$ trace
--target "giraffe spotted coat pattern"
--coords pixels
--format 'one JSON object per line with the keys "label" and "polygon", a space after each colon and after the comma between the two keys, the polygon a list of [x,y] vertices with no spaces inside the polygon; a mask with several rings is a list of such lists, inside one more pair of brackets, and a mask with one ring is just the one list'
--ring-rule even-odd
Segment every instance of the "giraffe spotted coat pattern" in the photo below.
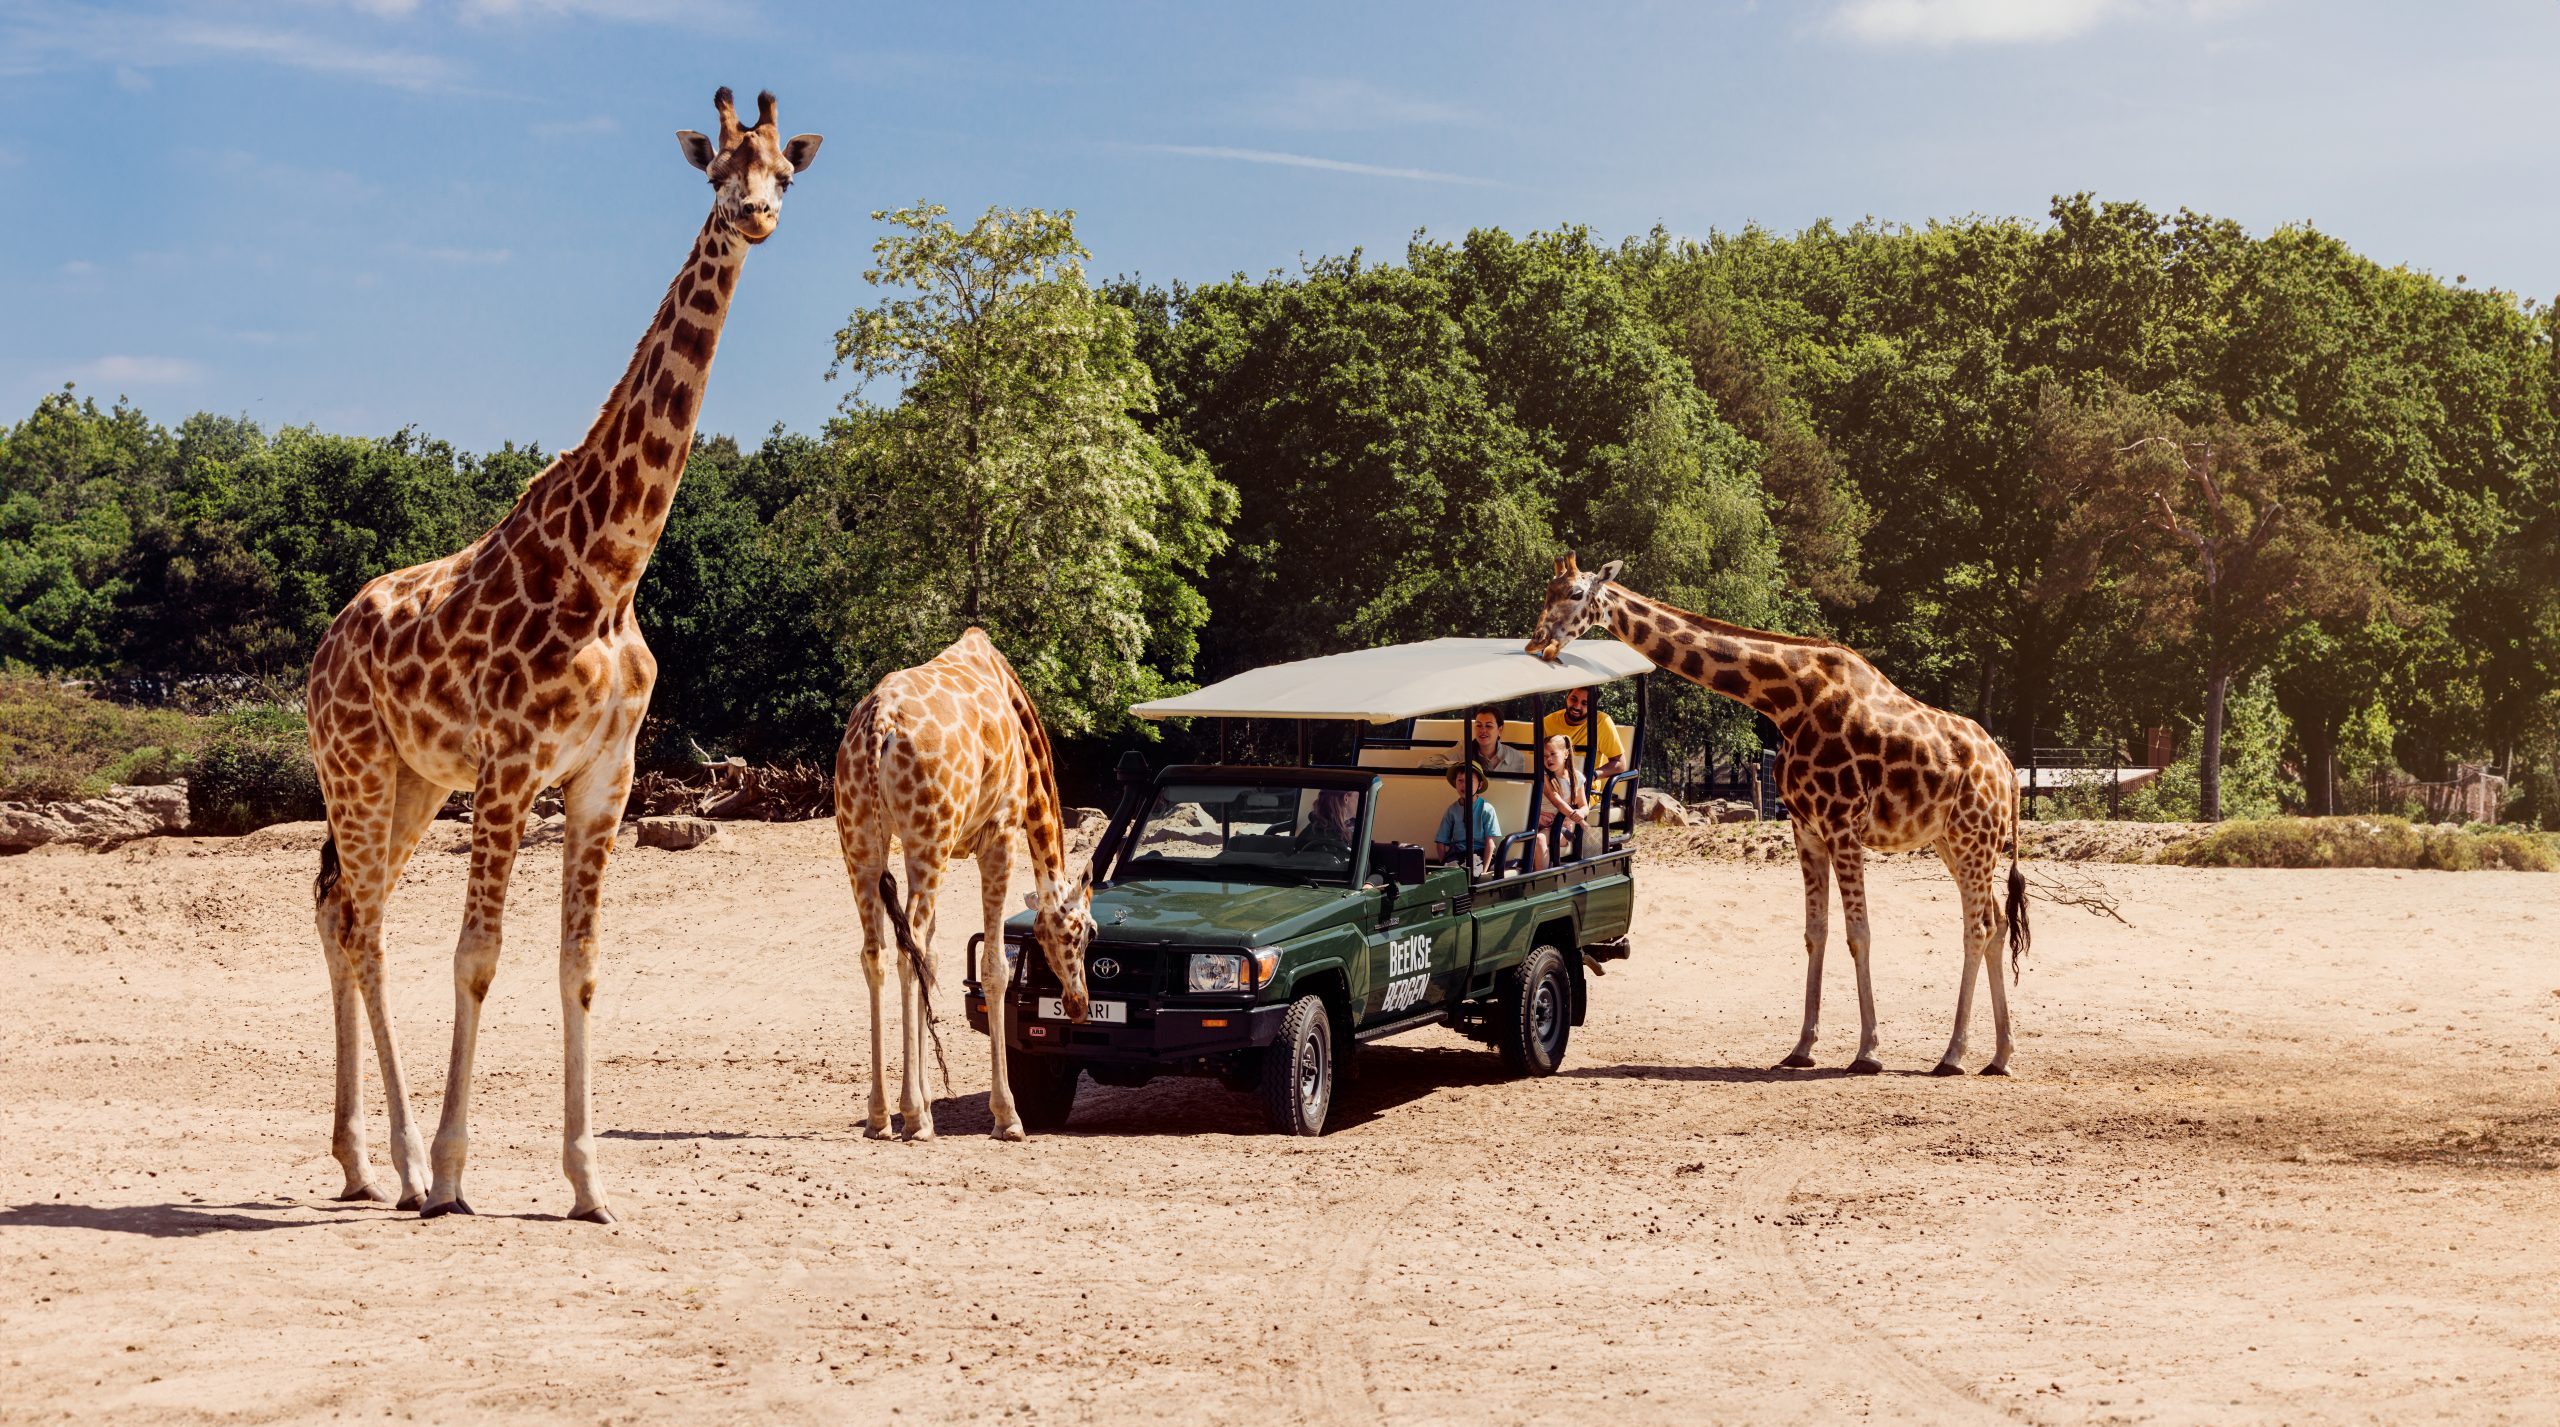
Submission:
{"label": "giraffe spotted coat pattern", "polygon": [[[2019,796],[2012,762],[1978,723],[1908,697],[1858,653],[1834,643],[1743,628],[1647,599],[1614,583],[1620,561],[1585,573],[1571,554],[1557,560],[1529,651],[1551,660],[1594,623],[1677,676],[1753,708],[1776,724],[1784,743],[1777,780],[1792,823],[1805,889],[1808,968],[1801,1038],[1780,1065],[1799,1069],[1813,1065],[1831,880],[1837,878],[1863,1023],[1852,1072],[1879,1071],[1863,854],[1935,848],[1959,887],[1965,956],[1953,1033],[1934,1075],[1960,1074],[1977,970],[1987,971],[1997,1041],[1983,1075],[2004,1075],[2014,1046],[1998,952],[2005,923],[2013,975],[2028,945],[2024,879],[2016,865]],[[1999,858],[2009,856],[2005,909],[2000,898]]]}
{"label": "giraffe spotted coat pattern", "polygon": [[[742,125],[726,88],[716,94],[720,140],[683,130],[679,145],[715,188],[714,206],[621,377],[585,436],[530,482],[514,507],[490,532],[450,557],[384,575],[365,586],[333,622],[315,654],[308,689],[310,745],[330,824],[314,897],[335,1014],[336,1064],[333,1152],[346,1177],[341,1199],[379,1199],[365,1147],[358,1009],[369,1019],[388,1103],[399,1204],[433,1216],[470,1210],[462,1195],[473,1061],[481,1006],[498,965],[504,896],[529,808],[540,789],[560,786],[566,814],[559,981],[564,1027],[564,1168],[573,1190],[572,1218],[611,1223],[590,1129],[588,1022],[596,984],[601,878],[632,778],[635,741],[657,670],[632,614],[633,597],[684,470],[705,381],[746,251],[775,231],[781,192],[818,152],[819,136],[778,137],[773,96],[762,95],[757,123]],[[466,909],[455,957],[455,1021],[443,1112],[430,1160],[410,1119],[407,1089],[383,985],[382,906],[435,811],[456,788],[474,795]]]}
{"label": "giraffe spotted coat pattern", "polygon": [[[1035,939],[1060,981],[1067,1016],[1081,1023],[1089,1010],[1083,960],[1094,935],[1090,870],[1068,882],[1064,819],[1049,742],[1033,703],[1009,664],[981,629],[972,627],[931,662],[890,674],[856,707],[837,753],[834,788],[836,829],[864,928],[863,972],[869,995],[872,1052],[866,1134],[878,1139],[892,1132],[885,1089],[883,960],[893,940],[905,953],[898,958],[902,1064],[900,1109],[906,1136],[923,1141],[934,1136],[930,1089],[922,1084],[923,1015],[929,1013],[934,977],[931,949],[940,886],[950,859],[972,855],[978,864],[984,926],[978,975],[986,996],[992,1063],[990,1107],[994,1138],[1026,1138],[1007,1074],[1004,901],[1016,831],[1026,843],[1036,886],[1029,899]],[[899,907],[886,871],[893,837],[902,849],[907,879],[906,906]]]}

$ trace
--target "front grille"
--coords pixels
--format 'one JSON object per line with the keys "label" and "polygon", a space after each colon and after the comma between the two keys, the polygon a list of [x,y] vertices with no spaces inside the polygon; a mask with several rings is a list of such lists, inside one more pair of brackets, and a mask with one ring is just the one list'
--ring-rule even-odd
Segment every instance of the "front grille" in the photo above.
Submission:
{"label": "front grille", "polygon": [[[1094,998],[1136,998],[1182,990],[1171,978],[1187,977],[1187,951],[1161,948],[1133,948],[1097,943],[1086,954],[1087,991]],[[1035,944],[1023,946],[1029,987],[1037,995],[1056,995],[1062,990],[1059,980]],[[1109,976],[1100,975],[1098,964],[1106,960],[1116,963],[1116,973]]]}

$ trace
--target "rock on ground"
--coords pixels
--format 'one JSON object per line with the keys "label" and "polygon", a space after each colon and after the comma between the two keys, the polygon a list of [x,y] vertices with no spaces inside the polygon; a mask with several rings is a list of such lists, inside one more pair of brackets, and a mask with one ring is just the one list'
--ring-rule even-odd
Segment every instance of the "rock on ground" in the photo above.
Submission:
{"label": "rock on ground", "polygon": [[641,818],[638,824],[638,841],[641,846],[670,850],[687,850],[708,842],[719,830],[717,824],[706,818],[689,816],[662,816]]}
{"label": "rock on ground", "polygon": [[183,780],[165,785],[118,785],[101,797],[43,804],[0,803],[0,852],[21,852],[55,842],[104,849],[145,837],[182,832],[189,826],[188,788]]}

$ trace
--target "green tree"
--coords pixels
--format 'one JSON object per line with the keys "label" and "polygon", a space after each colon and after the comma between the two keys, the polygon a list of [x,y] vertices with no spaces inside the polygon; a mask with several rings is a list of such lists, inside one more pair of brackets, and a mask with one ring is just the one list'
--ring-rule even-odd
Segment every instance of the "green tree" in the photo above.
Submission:
{"label": "green tree", "polygon": [[2199,763],[2201,817],[2220,820],[2224,711],[2232,681],[2260,670],[2287,636],[2314,617],[2359,615],[2372,606],[2376,580],[2360,545],[2325,523],[2311,486],[2316,463],[2295,434],[2273,423],[2243,425],[2225,419],[2203,429],[2149,436],[2127,448],[2121,469],[2127,491],[2149,498],[2155,541],[2131,580],[2149,619],[2167,638],[2184,640],[2196,650],[2206,685]]}
{"label": "green tree", "polygon": [[838,335],[831,375],[903,383],[898,404],[883,408],[856,389],[832,435],[845,451],[836,629],[850,665],[864,682],[928,656],[970,624],[982,625],[1008,655],[1054,729],[1070,736],[1124,723],[1126,705],[1175,689],[1190,673],[1187,652],[1207,610],[1186,588],[1222,549],[1235,495],[1198,454],[1171,449],[1138,424],[1155,407],[1155,383],[1136,354],[1133,317],[1086,285],[1070,212],[993,208],[963,232],[930,205],[873,215],[896,229],[878,242],[865,281],[900,293],[854,313]]}

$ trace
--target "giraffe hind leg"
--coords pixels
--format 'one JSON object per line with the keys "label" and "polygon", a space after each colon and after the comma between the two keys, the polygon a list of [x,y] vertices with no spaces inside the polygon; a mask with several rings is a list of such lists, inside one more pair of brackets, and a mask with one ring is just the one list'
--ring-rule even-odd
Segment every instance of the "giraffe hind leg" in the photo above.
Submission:
{"label": "giraffe hind leg", "polygon": [[340,1201],[374,1201],[386,1197],[372,1180],[365,1140],[360,1013],[369,1021],[385,1088],[399,1207],[418,1208],[428,1183],[426,1151],[411,1115],[395,1029],[384,988],[382,921],[386,899],[445,794],[393,759],[352,770],[331,762],[323,776],[331,831],[315,893],[315,915],[330,979],[337,1062],[332,1148],[345,1176]]}
{"label": "giraffe hind leg", "polygon": [[[1951,839],[1939,844],[1940,855],[1958,886],[1962,921],[1963,964],[1951,1040],[1931,1075],[1950,1076],[1963,1074],[1961,1063],[1966,1049],[1977,974],[1987,970],[1995,1003],[2003,1000],[1996,957],[2000,929],[1990,858],[1961,848]],[[2005,1023],[2005,1013],[1995,1017]],[[1985,1073],[2006,1073],[1995,1069]]]}

